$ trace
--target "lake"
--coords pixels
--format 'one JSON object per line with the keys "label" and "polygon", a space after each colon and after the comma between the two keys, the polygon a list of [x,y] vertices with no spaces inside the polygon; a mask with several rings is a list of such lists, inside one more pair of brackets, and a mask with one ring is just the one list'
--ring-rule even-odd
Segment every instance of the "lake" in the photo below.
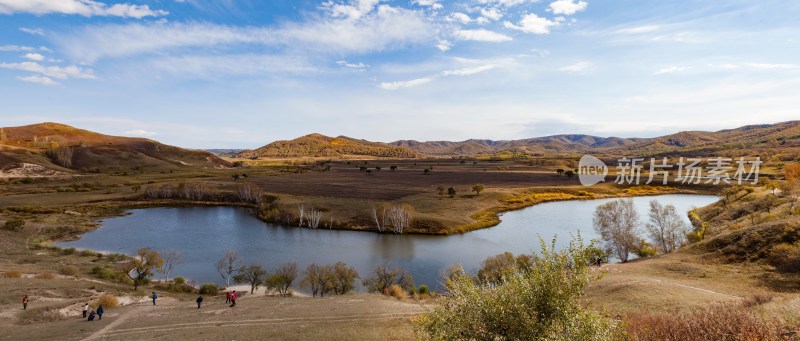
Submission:
{"label": "lake", "polygon": [[[598,237],[592,228],[592,216],[596,207],[613,199],[594,199],[550,202],[503,214],[499,226],[456,235],[440,236],[379,234],[368,232],[328,230],[290,227],[262,222],[250,214],[248,209],[229,207],[153,208],[132,210],[130,215],[105,219],[100,229],[84,234],[80,240],[59,243],[58,246],[131,254],[143,246],[157,250],[178,249],[187,260],[175,268],[173,275],[183,276],[198,283],[213,282],[225,284],[213,265],[229,250],[237,250],[248,263],[256,261],[270,269],[285,261],[296,261],[300,270],[312,262],[327,264],[342,260],[355,268],[364,276],[377,266],[386,263],[405,268],[412,274],[417,285],[426,284],[433,288],[441,288],[440,272],[451,264],[460,264],[469,271],[477,269],[485,258],[507,251],[517,254],[534,252],[539,249],[538,235],[548,242],[557,235],[559,247],[568,244],[571,235],[579,231],[585,242]],[[685,213],[694,207],[701,207],[715,202],[718,197],[707,195],[676,195],[645,196],[632,198],[643,223],[647,220],[648,202],[655,199],[662,203],[675,205],[686,221]]]}

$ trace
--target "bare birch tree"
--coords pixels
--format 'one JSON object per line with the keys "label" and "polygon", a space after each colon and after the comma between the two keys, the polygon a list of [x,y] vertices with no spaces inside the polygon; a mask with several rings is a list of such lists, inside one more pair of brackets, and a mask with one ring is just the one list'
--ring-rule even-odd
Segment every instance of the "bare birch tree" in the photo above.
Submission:
{"label": "bare birch tree", "polygon": [[243,264],[243,261],[237,251],[229,250],[216,264],[216,268],[218,272],[221,276],[226,282],[226,288],[230,286],[231,281],[237,272],[239,268],[241,268]]}
{"label": "bare birch tree", "polygon": [[305,209],[304,205],[300,205],[298,206],[299,218],[299,227],[303,227],[304,218],[305,214]]}
{"label": "bare birch tree", "polygon": [[168,249],[160,252],[161,257],[163,260],[163,262],[159,268],[158,271],[164,275],[166,280],[170,280],[170,275],[174,268],[176,266],[183,263],[185,260],[182,254],[178,250],[174,249]]}
{"label": "bare birch tree", "polygon": [[669,253],[681,246],[684,242],[685,236],[688,231],[685,223],[677,213],[676,208],[672,205],[668,205],[664,206],[654,199],[650,202],[649,223],[645,225],[648,235],[659,248],[665,253]]}
{"label": "bare birch tree", "polygon": [[630,253],[634,251],[640,240],[638,236],[637,226],[639,222],[639,217],[631,199],[626,200],[620,199],[598,206],[595,211],[593,220],[595,231],[599,234],[607,249],[610,253],[618,258],[623,262],[627,262]]}
{"label": "bare birch tree", "polygon": [[316,229],[319,225],[319,223],[322,217],[322,211],[319,210],[312,207],[309,209],[307,221],[309,227]]}
{"label": "bare birch tree", "polygon": [[389,208],[387,213],[388,219],[393,231],[397,234],[402,234],[404,230],[410,226],[412,218],[413,207],[407,204],[402,204]]}

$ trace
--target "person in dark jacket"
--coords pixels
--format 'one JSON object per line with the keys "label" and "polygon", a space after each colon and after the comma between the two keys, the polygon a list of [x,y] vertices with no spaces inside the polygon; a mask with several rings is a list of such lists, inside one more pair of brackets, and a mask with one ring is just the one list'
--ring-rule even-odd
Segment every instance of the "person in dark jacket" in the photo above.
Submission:
{"label": "person in dark jacket", "polygon": [[101,304],[97,309],[98,320],[101,320],[102,318],[103,312],[104,314],[104,310]]}
{"label": "person in dark jacket", "polygon": [[200,308],[203,301],[203,297],[202,296],[198,296],[198,297],[196,300],[198,310]]}
{"label": "person in dark jacket", "polygon": [[93,310],[89,313],[88,317],[88,321],[93,321],[96,315],[96,314],[95,310]]}
{"label": "person in dark jacket", "polygon": [[27,307],[29,300],[27,295],[24,295],[22,302],[23,304],[23,310],[26,310],[27,308]]}

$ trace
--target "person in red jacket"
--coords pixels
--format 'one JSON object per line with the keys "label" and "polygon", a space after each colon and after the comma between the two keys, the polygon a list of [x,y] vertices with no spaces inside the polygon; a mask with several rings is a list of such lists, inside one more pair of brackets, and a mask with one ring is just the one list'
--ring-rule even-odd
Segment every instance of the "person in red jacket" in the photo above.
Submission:
{"label": "person in red jacket", "polygon": [[23,310],[26,310],[27,308],[27,307],[29,300],[27,295],[26,294],[23,298],[22,302],[23,304]]}
{"label": "person in red jacket", "polygon": [[233,290],[233,292],[231,294],[231,306],[229,307],[234,307],[236,304],[236,299],[237,295],[235,290]]}
{"label": "person in red jacket", "polygon": [[231,299],[231,293],[228,291],[226,291],[226,304],[230,303]]}

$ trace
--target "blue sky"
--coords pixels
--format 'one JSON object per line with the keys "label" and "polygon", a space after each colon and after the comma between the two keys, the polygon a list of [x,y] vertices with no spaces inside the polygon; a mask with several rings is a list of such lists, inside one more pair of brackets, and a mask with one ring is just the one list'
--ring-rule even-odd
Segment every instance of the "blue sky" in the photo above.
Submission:
{"label": "blue sky", "polygon": [[269,0],[126,0],[0,0],[0,127],[55,121],[109,134],[147,137],[176,145],[195,148],[249,148],[314,132],[383,141],[416,140],[513,139],[564,133],[583,133],[604,136],[648,137],[684,130],[717,130],[745,125],[800,119],[800,1],[489,0]]}

